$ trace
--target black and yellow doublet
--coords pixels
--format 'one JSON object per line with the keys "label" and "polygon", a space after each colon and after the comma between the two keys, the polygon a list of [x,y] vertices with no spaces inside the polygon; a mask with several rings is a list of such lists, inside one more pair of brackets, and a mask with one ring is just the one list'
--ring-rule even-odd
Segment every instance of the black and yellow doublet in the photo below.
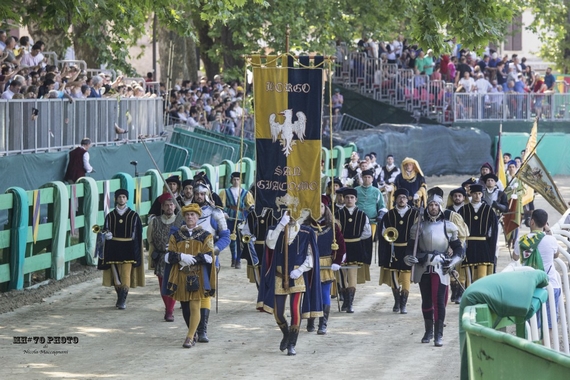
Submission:
{"label": "black and yellow doublet", "polygon": [[398,237],[394,242],[394,256],[392,256],[392,249],[391,244],[382,237],[379,241],[378,249],[379,259],[379,265],[388,270],[407,271],[411,271],[411,267],[405,264],[403,259],[406,254],[406,248],[410,238],[409,234],[412,226],[417,220],[418,212],[417,208],[410,208],[402,217],[395,208],[386,213],[383,218],[379,232],[383,232],[385,228],[394,227],[398,232]]}
{"label": "black and yellow doublet", "polygon": [[362,265],[366,259],[366,254],[364,245],[361,238],[366,223],[367,217],[364,212],[355,207],[352,216],[349,212],[347,208],[342,208],[335,213],[335,217],[340,224],[346,247],[346,264],[351,265]]}
{"label": "black and yellow doublet", "polygon": [[498,235],[498,222],[496,214],[489,205],[482,203],[477,213],[472,204],[467,204],[459,209],[459,213],[463,219],[469,230],[469,236],[467,239],[466,256],[462,265],[464,267],[470,266],[485,265],[494,266],[495,253]]}

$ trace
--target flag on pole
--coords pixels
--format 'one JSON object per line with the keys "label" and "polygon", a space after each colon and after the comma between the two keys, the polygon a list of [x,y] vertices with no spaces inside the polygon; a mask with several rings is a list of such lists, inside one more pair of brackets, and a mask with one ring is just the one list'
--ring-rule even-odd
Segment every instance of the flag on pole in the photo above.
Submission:
{"label": "flag on pole", "polygon": [[543,196],[548,203],[557,210],[560,214],[564,214],[567,208],[567,204],[562,198],[558,189],[550,174],[535,152],[528,158],[518,172],[517,177],[523,182]]}
{"label": "flag on pole", "polygon": [[[525,156],[528,157],[535,151],[537,143],[538,118],[536,118],[534,123],[528,140],[526,145],[525,152]],[[534,190],[531,188],[527,188],[524,196],[522,197],[521,202],[523,206],[533,201],[534,197]],[[523,161],[525,161],[525,157],[522,157]]]}
{"label": "flag on pole", "polygon": [[497,148],[495,162],[495,172],[499,180],[506,188],[507,182],[505,169],[503,157],[501,144],[502,130],[502,124],[500,124],[500,130],[499,132]]}
{"label": "flag on pole", "polygon": [[313,217],[318,218],[320,214],[320,180],[322,105],[323,91],[323,75],[322,64],[325,57],[315,57],[312,66],[309,57],[300,57],[298,61],[289,54],[279,56],[268,56],[263,63],[260,56],[252,56],[254,86],[256,154],[256,176],[255,189],[256,209],[259,213],[264,208],[270,208],[275,210],[288,209],[294,218],[298,218],[304,209],[309,209]]}
{"label": "flag on pole", "polygon": [[111,210],[110,191],[110,180],[106,180],[103,184],[104,184],[104,215],[106,216]]}

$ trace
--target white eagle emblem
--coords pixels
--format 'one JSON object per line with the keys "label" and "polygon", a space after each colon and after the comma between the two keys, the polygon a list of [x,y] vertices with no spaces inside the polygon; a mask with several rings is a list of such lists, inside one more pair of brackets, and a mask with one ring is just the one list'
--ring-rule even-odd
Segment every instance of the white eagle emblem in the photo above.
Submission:
{"label": "white eagle emblem", "polygon": [[286,117],[282,124],[276,121],[276,114],[270,114],[269,120],[273,142],[277,141],[280,133],[281,135],[280,143],[283,147],[282,151],[283,151],[286,157],[291,153],[293,145],[295,145],[295,141],[293,139],[293,133],[295,133],[300,141],[304,141],[306,125],[306,115],[300,111],[296,113],[297,121],[292,122],[293,109],[286,109],[278,114]]}

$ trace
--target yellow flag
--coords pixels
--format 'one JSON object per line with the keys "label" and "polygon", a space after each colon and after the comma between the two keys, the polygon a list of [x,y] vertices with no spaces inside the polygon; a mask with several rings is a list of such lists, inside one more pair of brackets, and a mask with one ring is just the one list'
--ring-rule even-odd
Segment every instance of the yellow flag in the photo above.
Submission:
{"label": "yellow flag", "polygon": [[[525,157],[522,157],[524,163],[525,159],[534,152],[537,142],[538,117],[536,118],[531,131],[525,150]],[[534,189],[527,187],[525,194],[522,198],[522,204],[523,206],[533,201],[534,197]]]}

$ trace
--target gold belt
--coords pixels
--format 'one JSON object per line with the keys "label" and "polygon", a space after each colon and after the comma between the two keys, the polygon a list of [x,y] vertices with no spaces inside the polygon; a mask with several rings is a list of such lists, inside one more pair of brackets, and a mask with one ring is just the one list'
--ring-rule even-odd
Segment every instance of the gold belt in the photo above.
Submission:
{"label": "gold belt", "polygon": [[131,238],[123,238],[113,237],[112,240],[117,241],[125,242],[128,241],[133,241],[133,239]]}
{"label": "gold belt", "polygon": [[405,247],[409,244],[407,243],[394,243],[393,242],[394,246],[399,247]]}
{"label": "gold belt", "polygon": [[467,237],[467,240],[485,241],[488,239],[485,237]]}
{"label": "gold belt", "polygon": [[349,243],[358,242],[362,240],[360,238],[346,239],[345,237],[344,241]]}
{"label": "gold belt", "polygon": [[254,244],[263,244],[266,242],[264,241],[258,241],[256,240]]}

